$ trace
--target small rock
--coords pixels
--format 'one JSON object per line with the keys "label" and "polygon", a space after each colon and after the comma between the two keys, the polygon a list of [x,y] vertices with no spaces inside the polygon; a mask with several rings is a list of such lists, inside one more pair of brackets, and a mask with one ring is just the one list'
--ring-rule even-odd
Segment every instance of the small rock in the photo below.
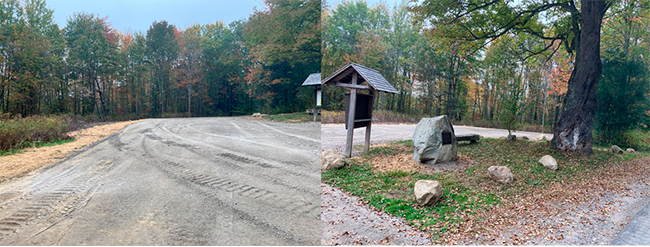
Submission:
{"label": "small rock", "polygon": [[626,153],[630,154],[631,153],[636,153],[634,149],[630,148],[627,148],[625,152]]}
{"label": "small rock", "polygon": [[623,154],[623,150],[619,147],[617,145],[613,145],[611,148],[611,152],[615,154]]}
{"label": "small rock", "polygon": [[522,139],[524,140],[528,140],[530,139],[526,136],[523,136]]}
{"label": "small rock", "polygon": [[259,113],[254,113],[253,112],[252,117],[261,117],[261,113],[257,112]]}
{"label": "small rock", "polygon": [[425,206],[431,206],[441,198],[443,193],[442,187],[438,181],[432,180],[418,180],[415,184],[414,191],[415,197],[416,195],[416,200],[420,205]]}
{"label": "small rock", "polygon": [[514,177],[514,176],[510,169],[505,166],[492,166],[488,168],[489,176],[493,181],[503,184],[507,184],[512,182]]}
{"label": "small rock", "polygon": [[514,135],[508,135],[507,137],[507,141],[516,141],[516,136]]}
{"label": "small rock", "polygon": [[558,164],[557,166],[557,162],[552,156],[548,155],[546,155],[542,157],[538,162],[542,164],[543,166],[552,170],[557,170]]}
{"label": "small rock", "polygon": [[342,153],[332,150],[326,150],[322,152],[321,156],[322,170],[327,170],[339,168],[344,166],[345,164],[345,157]]}
{"label": "small rock", "polygon": [[546,136],[544,135],[538,135],[536,139],[538,140],[545,141],[547,140]]}

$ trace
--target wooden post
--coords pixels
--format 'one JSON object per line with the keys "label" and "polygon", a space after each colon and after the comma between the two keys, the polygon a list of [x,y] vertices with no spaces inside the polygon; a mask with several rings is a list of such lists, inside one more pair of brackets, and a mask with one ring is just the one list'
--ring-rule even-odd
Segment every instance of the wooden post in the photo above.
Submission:
{"label": "wooden post", "polygon": [[317,120],[317,99],[318,101],[317,96],[318,86],[315,86],[314,89],[314,109],[313,107],[314,120],[312,121],[316,122]]}
{"label": "wooden post", "polygon": [[[348,122],[347,138],[346,143],[346,148],[345,157],[350,159],[352,150],[353,142],[354,124],[356,113],[356,106],[357,96],[356,92],[357,92],[355,88],[351,88],[350,99],[349,113]],[[357,73],[353,72],[352,76],[352,80],[351,84],[356,86],[357,82]]]}
{"label": "wooden post", "polygon": [[367,111],[371,120],[367,123],[365,137],[365,151],[363,152],[367,152],[369,151],[370,139],[371,135],[372,115],[372,111],[374,100],[374,90],[370,88],[369,93],[371,101],[368,105],[368,107]]}

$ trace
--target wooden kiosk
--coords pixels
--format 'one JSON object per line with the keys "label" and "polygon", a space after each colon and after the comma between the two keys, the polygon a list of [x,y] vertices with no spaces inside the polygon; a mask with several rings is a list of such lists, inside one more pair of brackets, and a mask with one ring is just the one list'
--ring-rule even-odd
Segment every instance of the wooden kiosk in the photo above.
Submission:
{"label": "wooden kiosk", "polygon": [[321,73],[314,73],[309,75],[302,85],[303,86],[314,86],[314,107],[313,109],[314,121],[317,121],[318,110],[321,106],[322,99],[321,82]]}
{"label": "wooden kiosk", "polygon": [[[373,101],[375,91],[391,93],[398,93],[398,91],[376,70],[354,63],[350,62],[329,76],[320,83],[323,85],[331,85],[338,86],[350,89],[350,93],[345,95],[346,115],[346,121],[347,136],[345,153],[344,154],[346,158],[351,157],[354,129],[357,128],[366,127],[365,146],[365,151],[368,151],[370,142]],[[358,94],[356,90],[368,90],[368,94]],[[365,81],[368,85],[362,85]]]}

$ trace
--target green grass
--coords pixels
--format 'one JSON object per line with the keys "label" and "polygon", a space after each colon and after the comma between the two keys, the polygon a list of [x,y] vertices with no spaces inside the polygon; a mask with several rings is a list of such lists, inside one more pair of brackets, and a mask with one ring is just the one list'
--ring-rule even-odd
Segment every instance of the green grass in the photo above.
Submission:
{"label": "green grass", "polygon": [[[38,147],[43,147],[59,145],[67,143],[70,143],[76,141],[73,139],[69,139],[71,140],[61,140],[50,142],[44,142],[40,141],[32,142],[25,142],[20,145],[24,148],[33,147],[40,148]],[[8,150],[4,150],[0,151],[0,156],[9,155],[20,153],[21,149],[10,149]]]}
{"label": "green grass", "polygon": [[[313,121],[313,115],[308,114],[303,112],[298,112],[294,113],[289,113],[273,115],[270,116],[266,119],[277,122],[294,123],[308,122]],[[320,114],[317,118],[317,121],[320,121]]]}
{"label": "green grass", "polygon": [[[373,170],[371,163],[374,157],[395,155],[401,152],[412,152],[413,146],[411,141],[394,142],[386,146],[373,147],[357,159],[348,160],[348,165],[340,169],[324,171],[321,176],[323,182],[340,188],[362,198],[375,208],[406,219],[411,225],[430,232],[434,240],[451,231],[458,231],[458,224],[471,218],[484,220],[481,224],[489,224],[486,212],[497,205],[502,204],[502,200],[514,201],[543,191],[545,187],[555,183],[574,182],[594,176],[598,171],[615,162],[648,156],[646,153],[614,155],[609,152],[595,150],[592,156],[562,152],[550,146],[547,142],[521,141],[509,142],[497,139],[483,139],[475,144],[462,144],[458,146],[459,154],[469,157],[478,163],[458,172],[427,174],[413,172],[393,171],[384,173]],[[442,184],[444,195],[438,203],[429,207],[421,207],[416,203],[413,188],[416,181],[422,179],[437,180]],[[508,166],[515,175],[515,181],[507,185],[496,184],[488,178],[487,168],[494,165]],[[553,156],[558,162],[560,168],[556,171],[552,171],[540,165],[537,161],[545,154]]]}

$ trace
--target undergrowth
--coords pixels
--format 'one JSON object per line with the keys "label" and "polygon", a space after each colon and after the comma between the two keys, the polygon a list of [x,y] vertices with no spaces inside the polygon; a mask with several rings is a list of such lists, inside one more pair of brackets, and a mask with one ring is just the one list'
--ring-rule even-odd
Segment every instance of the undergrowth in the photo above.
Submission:
{"label": "undergrowth", "polygon": [[0,121],[0,150],[5,152],[14,150],[18,150],[23,148],[41,145],[45,143],[53,143],[64,140],[70,140],[71,138],[67,133],[70,126],[71,118],[58,116],[48,117],[34,116],[23,118],[17,118],[9,120],[4,120]]}

